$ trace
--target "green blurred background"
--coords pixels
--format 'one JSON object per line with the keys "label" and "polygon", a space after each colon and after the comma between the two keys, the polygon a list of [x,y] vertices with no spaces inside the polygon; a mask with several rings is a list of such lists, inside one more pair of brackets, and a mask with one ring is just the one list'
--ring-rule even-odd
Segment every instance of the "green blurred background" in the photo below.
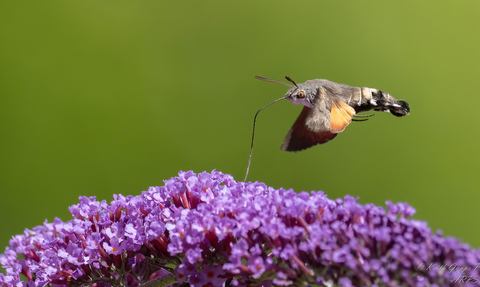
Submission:
{"label": "green blurred background", "polygon": [[272,106],[259,114],[255,147],[249,180],[258,180],[274,187],[292,188],[297,191],[324,190],[331,199],[347,195],[360,196],[360,202],[381,205],[387,200],[408,202],[417,209],[416,219],[428,221],[433,230],[442,229],[445,234],[461,238],[475,247],[480,246],[479,183],[479,105],[478,84],[480,72],[480,1],[206,1],[0,1],[0,191],[0,252],[13,235],[57,217],[69,221],[68,206],[77,203],[80,194],[110,201],[113,193],[136,194],[177,174],[179,170],[209,171],[216,169],[243,181],[248,156],[253,116],[260,107],[284,95],[288,87],[253,79],[254,74],[281,80],[287,75],[299,83],[318,77],[351,85],[378,88],[410,103],[411,115],[402,119],[383,112],[365,123],[353,123],[332,142],[297,153],[283,152],[278,148],[302,108],[285,101]]}

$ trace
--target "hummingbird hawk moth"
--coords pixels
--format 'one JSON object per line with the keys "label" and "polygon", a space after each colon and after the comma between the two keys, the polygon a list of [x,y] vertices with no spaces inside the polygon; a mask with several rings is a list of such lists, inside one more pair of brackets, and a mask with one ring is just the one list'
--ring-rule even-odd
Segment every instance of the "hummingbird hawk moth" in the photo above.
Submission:
{"label": "hummingbird hawk moth", "polygon": [[284,84],[291,87],[284,96],[268,104],[256,112],[254,119],[250,156],[245,179],[246,180],[252,156],[256,117],[260,111],[272,104],[285,99],[296,105],[304,105],[303,109],[282,143],[281,150],[288,151],[300,151],[318,144],[323,144],[333,139],[353,121],[364,121],[375,114],[363,116],[356,114],[372,110],[376,111],[389,112],[395,116],[400,117],[408,115],[410,111],[408,103],[403,100],[398,100],[387,93],[376,89],[364,87],[354,87],[344,84],[337,83],[323,79],[310,80],[297,85],[290,77],[284,77],[294,85],[283,82],[255,76],[256,79]]}

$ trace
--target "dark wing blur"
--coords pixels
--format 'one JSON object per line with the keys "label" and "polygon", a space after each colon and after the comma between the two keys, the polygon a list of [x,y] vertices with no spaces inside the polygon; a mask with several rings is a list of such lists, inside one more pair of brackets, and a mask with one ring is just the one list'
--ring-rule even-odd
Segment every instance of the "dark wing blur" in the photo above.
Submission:
{"label": "dark wing blur", "polygon": [[335,138],[337,134],[343,131],[350,123],[355,112],[353,108],[335,96],[328,96],[323,88],[319,87],[318,94],[313,109],[305,106],[297,119],[285,138],[280,148],[285,151],[297,151],[305,149],[315,145],[325,143]]}
{"label": "dark wing blur", "polygon": [[327,131],[314,132],[308,129],[306,125],[307,118],[311,116],[312,109],[305,106],[290,130],[284,140],[281,146],[281,150],[288,151],[298,151],[303,150],[315,145],[325,143],[335,138],[337,134]]}

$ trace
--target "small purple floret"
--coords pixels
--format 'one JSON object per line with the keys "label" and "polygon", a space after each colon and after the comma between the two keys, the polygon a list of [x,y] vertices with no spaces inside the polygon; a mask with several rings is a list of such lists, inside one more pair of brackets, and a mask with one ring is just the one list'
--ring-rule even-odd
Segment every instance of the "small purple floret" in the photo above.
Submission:
{"label": "small purple floret", "polygon": [[333,286],[480,286],[480,251],[451,237],[442,237],[441,231],[433,235],[426,222],[408,219],[416,210],[407,204],[386,202],[387,210],[372,204],[361,205],[351,196],[334,200],[328,199],[322,192],[296,193],[292,190],[275,189],[258,182],[236,182],[232,176],[214,170],[210,173],[180,172],[178,176],[164,181],[164,186],[150,188],[138,196],[114,195],[113,202],[98,201],[93,197],[80,197],[80,203],[69,207],[74,219],[64,222],[57,218],[51,223],[47,222],[12,238],[0,260],[7,274],[0,273],[0,286],[165,286],[173,284],[188,286],[299,286],[306,285]]}

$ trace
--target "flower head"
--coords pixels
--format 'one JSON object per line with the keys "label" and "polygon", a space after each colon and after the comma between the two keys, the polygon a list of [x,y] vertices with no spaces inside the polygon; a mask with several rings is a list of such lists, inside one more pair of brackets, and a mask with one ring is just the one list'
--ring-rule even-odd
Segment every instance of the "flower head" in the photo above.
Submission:
{"label": "flower head", "polygon": [[[233,177],[214,170],[210,173],[180,172],[178,176],[165,181],[163,186],[150,188],[137,196],[115,195],[111,204],[91,198],[80,197],[80,203],[69,208],[74,218],[66,223],[56,218],[53,223],[45,223],[12,238],[10,245],[0,257],[0,262],[6,270],[6,275],[0,273],[0,286],[43,286],[47,285],[78,286],[82,285],[111,286],[137,286],[165,278],[166,286],[174,283],[198,286],[248,285],[279,286],[297,285],[388,286],[477,286],[480,279],[480,252],[454,238],[445,238],[439,233],[433,234],[425,222],[406,218],[414,214],[415,210],[407,204],[387,202],[387,210],[371,204],[361,205],[351,196],[335,200],[328,199],[322,192],[296,193],[292,190],[275,189],[258,182],[236,182]],[[24,274],[25,282],[21,280],[20,274]]]}

